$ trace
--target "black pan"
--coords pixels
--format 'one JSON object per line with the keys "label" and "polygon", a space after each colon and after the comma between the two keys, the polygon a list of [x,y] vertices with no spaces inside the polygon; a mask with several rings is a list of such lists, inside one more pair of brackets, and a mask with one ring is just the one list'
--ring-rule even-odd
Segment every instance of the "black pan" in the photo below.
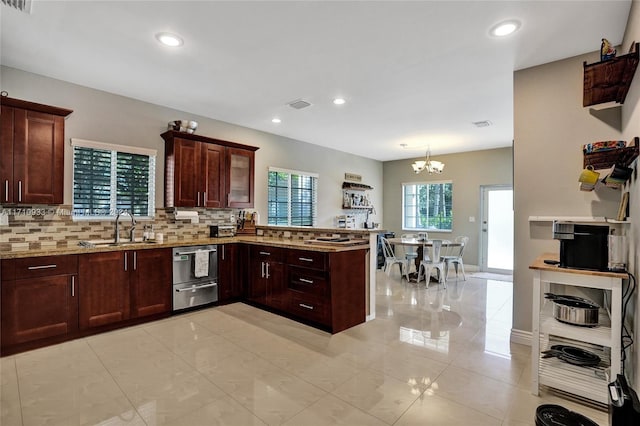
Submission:
{"label": "black pan", "polygon": [[580,348],[567,345],[553,345],[549,350],[543,351],[543,358],[556,357],[572,365],[585,366],[597,366],[600,362],[600,357],[592,352]]}

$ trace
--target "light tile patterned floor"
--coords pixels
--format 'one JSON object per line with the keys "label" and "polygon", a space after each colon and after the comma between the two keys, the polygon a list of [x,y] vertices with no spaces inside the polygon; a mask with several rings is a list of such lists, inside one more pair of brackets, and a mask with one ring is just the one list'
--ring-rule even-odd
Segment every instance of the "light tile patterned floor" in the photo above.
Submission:
{"label": "light tile patterned floor", "polygon": [[537,398],[530,393],[530,348],[510,343],[512,283],[470,277],[467,281],[449,281],[446,290],[434,284],[428,290],[377,272],[377,319],[334,336],[243,304],[216,307],[0,359],[1,425],[76,425],[283,425],[298,426],[331,425],[534,425],[535,408],[542,403],[555,403],[582,413],[603,426],[607,423],[607,413],[546,393]]}

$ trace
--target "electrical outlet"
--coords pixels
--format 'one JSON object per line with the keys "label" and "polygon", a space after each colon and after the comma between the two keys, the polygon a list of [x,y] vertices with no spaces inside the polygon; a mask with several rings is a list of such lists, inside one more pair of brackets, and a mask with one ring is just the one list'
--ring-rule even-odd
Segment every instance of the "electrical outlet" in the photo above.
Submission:
{"label": "electrical outlet", "polygon": [[475,222],[475,218],[474,216],[470,216],[469,218],[469,222],[473,223]]}

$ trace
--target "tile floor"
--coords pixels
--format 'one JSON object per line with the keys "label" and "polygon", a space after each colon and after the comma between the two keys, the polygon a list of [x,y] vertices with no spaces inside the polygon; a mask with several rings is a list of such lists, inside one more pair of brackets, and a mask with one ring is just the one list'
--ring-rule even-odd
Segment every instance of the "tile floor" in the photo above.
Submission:
{"label": "tile floor", "polygon": [[512,297],[512,283],[469,277],[468,281],[449,281],[446,290],[434,284],[427,290],[377,272],[377,319],[335,335],[331,335],[243,304],[227,305],[86,338],[1,359],[1,425],[62,425],[296,425],[534,425],[535,408],[542,403],[556,403],[579,412],[602,425],[607,425],[607,413],[546,393],[537,398],[530,393],[530,347],[509,343]]}

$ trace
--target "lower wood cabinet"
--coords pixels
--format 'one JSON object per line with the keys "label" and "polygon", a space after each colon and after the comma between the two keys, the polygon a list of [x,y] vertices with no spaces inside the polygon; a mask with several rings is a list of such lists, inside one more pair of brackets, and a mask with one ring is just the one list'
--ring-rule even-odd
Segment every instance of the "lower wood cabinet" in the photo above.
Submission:
{"label": "lower wood cabinet", "polygon": [[1,342],[3,348],[14,345],[62,336],[76,331],[78,327],[77,278],[77,255],[52,256],[18,259],[4,259],[1,263],[2,270],[1,299]]}
{"label": "lower wood cabinet", "polygon": [[283,262],[284,256],[284,252],[282,248],[267,246],[251,246],[249,252],[250,261],[249,274],[248,299],[256,303],[280,310],[286,309],[288,304],[288,294],[286,291],[286,284],[284,280],[284,267]]}
{"label": "lower wood cabinet", "polygon": [[239,267],[240,263],[240,247],[236,242],[229,244],[220,244],[218,250],[218,294],[219,302],[224,303],[235,300],[240,300],[243,296],[243,270]]}
{"label": "lower wood cabinet", "polygon": [[171,282],[172,276],[171,249],[150,249],[130,251],[119,251],[82,255],[79,262],[80,294],[79,323],[80,329],[98,327],[148,315],[164,313],[171,311]]}

